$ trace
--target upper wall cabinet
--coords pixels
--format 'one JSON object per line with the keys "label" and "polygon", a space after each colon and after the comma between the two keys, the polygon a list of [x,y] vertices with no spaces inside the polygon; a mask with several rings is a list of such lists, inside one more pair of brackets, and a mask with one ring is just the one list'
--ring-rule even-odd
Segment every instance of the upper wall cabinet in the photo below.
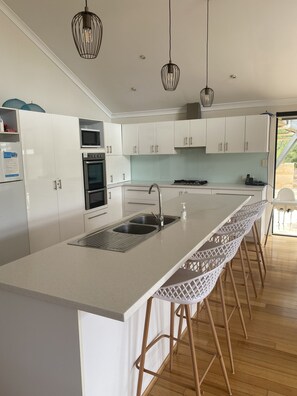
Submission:
{"label": "upper wall cabinet", "polygon": [[175,121],[174,124],[175,133],[174,134],[174,145],[176,148],[199,147],[206,146],[206,119],[196,119],[194,120],[189,120]]}
{"label": "upper wall cabinet", "polygon": [[121,124],[116,124],[104,122],[104,133],[105,147],[106,155],[122,155],[122,135]]}
{"label": "upper wall cabinet", "polygon": [[123,151],[123,155],[138,155],[138,150],[139,152],[138,145],[138,124],[126,124],[122,125],[122,137]]}
{"label": "upper wall cabinet", "polygon": [[207,134],[206,153],[232,153],[255,152],[268,152],[269,124],[269,117],[265,115],[253,115],[251,116],[228,117],[207,119]]}
{"label": "upper wall cabinet", "polygon": [[245,152],[269,152],[269,136],[270,120],[268,115],[253,115],[251,116],[246,116],[245,141]]}
{"label": "upper wall cabinet", "polygon": [[123,125],[123,155],[143,155],[166,154],[176,154],[174,147],[174,122],[169,121],[169,122],[134,124],[129,124]]}

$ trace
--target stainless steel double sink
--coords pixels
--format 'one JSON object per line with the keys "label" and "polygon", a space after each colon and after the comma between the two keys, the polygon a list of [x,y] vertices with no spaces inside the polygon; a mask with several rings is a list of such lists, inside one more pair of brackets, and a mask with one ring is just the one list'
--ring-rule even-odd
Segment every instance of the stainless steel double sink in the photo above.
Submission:
{"label": "stainless steel double sink", "polygon": [[[157,218],[152,214],[139,214],[141,215],[133,216],[125,221],[98,231],[92,233],[79,239],[68,243],[71,245],[87,247],[120,252],[124,252],[137,245],[159,231],[160,231]],[[164,215],[164,228],[178,221],[180,217],[174,216]]]}

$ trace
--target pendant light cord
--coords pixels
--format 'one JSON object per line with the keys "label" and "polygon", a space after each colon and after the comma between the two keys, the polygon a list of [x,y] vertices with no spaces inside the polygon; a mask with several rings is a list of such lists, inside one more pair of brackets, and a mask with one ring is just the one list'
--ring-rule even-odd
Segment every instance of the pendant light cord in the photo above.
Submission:
{"label": "pendant light cord", "polygon": [[169,63],[171,63],[171,0],[169,0]]}
{"label": "pendant light cord", "polygon": [[206,87],[208,87],[208,66],[209,48],[209,0],[207,0],[207,27],[206,44]]}

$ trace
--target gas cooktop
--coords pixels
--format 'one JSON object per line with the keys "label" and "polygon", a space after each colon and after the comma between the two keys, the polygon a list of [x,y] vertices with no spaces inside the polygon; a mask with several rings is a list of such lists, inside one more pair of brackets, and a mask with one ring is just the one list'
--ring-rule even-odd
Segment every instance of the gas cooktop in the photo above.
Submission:
{"label": "gas cooktop", "polygon": [[207,181],[205,180],[188,180],[183,179],[179,180],[174,180],[174,183],[172,184],[185,185],[203,185],[207,184]]}

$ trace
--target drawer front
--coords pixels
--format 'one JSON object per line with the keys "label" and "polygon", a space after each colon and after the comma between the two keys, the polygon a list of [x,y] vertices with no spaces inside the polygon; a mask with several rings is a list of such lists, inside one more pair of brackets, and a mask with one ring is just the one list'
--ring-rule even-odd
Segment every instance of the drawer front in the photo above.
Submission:
{"label": "drawer front", "polygon": [[90,232],[106,225],[109,223],[109,213],[107,208],[99,211],[95,211],[89,214],[85,214],[84,217],[85,232]]}

